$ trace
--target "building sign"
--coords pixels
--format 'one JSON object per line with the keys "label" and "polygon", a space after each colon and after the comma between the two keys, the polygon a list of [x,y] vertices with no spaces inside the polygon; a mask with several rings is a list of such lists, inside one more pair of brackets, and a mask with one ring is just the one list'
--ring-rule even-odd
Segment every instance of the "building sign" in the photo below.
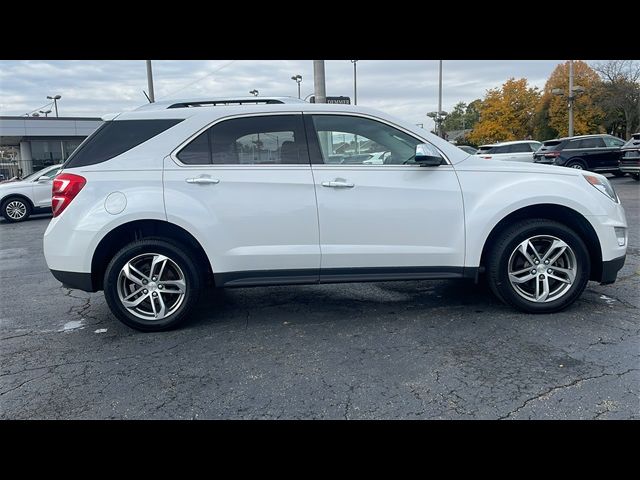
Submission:
{"label": "building sign", "polygon": [[[331,104],[350,104],[350,97],[342,96],[327,96],[326,99],[326,103]],[[310,103],[315,103],[315,96],[311,96],[309,100]]]}

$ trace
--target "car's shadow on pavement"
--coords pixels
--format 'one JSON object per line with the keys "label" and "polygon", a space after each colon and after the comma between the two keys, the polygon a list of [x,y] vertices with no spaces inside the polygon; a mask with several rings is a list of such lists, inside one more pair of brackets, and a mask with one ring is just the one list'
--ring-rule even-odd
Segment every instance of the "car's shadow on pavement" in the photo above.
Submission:
{"label": "car's shadow on pavement", "polygon": [[214,322],[218,324],[231,323],[251,317],[252,322],[271,322],[294,321],[298,324],[333,322],[337,319],[427,315],[447,315],[452,312],[475,314],[509,308],[494,297],[485,283],[476,284],[467,280],[451,281],[408,281],[350,284],[261,287],[237,289],[206,289],[186,328],[201,326]]}

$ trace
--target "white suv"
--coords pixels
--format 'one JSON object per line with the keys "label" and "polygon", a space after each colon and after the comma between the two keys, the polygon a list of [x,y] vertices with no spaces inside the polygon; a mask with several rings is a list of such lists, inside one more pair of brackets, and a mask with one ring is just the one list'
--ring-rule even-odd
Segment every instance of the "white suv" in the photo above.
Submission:
{"label": "white suv", "polygon": [[476,153],[481,159],[487,159],[507,161],[530,162],[534,161],[534,153],[542,146],[541,142],[530,140],[525,141],[515,141],[503,142],[486,145],[481,145]]}
{"label": "white suv", "polygon": [[31,174],[23,179],[0,184],[0,214],[9,222],[19,222],[28,219],[31,214],[43,213],[51,211],[51,202],[52,180],[61,171],[62,164],[47,167]]}
{"label": "white suv", "polygon": [[[54,216],[44,235],[44,253],[53,275],[68,287],[90,291],[103,290],[111,311],[128,326],[150,332],[174,327],[187,318],[204,286],[228,287],[424,279],[478,278],[483,273],[498,298],[526,312],[555,312],[570,305],[583,291],[588,280],[613,283],[626,258],[627,226],[623,208],[607,179],[601,175],[541,165],[486,162],[413,125],[372,109],[346,105],[282,103],[233,106],[148,108],[111,117],[73,153],[52,186]],[[365,152],[389,152],[381,164],[367,164]],[[335,156],[348,157],[342,163],[330,163]]]}

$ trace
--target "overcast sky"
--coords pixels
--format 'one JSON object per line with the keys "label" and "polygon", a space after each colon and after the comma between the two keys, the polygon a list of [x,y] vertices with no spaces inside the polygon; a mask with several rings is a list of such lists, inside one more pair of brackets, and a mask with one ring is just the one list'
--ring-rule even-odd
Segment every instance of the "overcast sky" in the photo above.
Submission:
{"label": "overcast sky", "polygon": [[[0,115],[22,115],[45,106],[47,95],[61,94],[62,98],[58,103],[60,116],[98,116],[134,108],[147,102],[142,91],[147,89],[145,61],[141,60],[29,61],[0,61]],[[251,89],[258,89],[263,96],[297,96],[297,86],[290,76],[300,74],[303,78],[301,89],[303,98],[313,92],[313,68],[311,60],[291,61],[214,60],[204,61],[182,60],[158,60],[153,62],[156,100],[193,97],[246,96]],[[358,104],[381,109],[413,123],[424,123],[426,129],[433,126],[433,121],[425,116],[427,112],[437,110],[438,78],[438,60],[401,61],[395,60],[362,60],[357,63]],[[487,89],[498,87],[510,77],[527,78],[532,85],[542,88],[550,73],[562,60],[490,61],[445,61],[443,65],[443,109],[449,111],[459,101],[469,102],[484,95]],[[353,97],[353,64],[348,60],[326,60],[327,95]]]}

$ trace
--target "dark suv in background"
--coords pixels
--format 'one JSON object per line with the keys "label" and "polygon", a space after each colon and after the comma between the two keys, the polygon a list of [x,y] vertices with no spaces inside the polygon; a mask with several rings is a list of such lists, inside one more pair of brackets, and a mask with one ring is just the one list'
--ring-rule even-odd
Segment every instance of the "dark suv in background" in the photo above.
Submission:
{"label": "dark suv in background", "polygon": [[617,176],[625,175],[619,169],[620,150],[625,142],[619,138],[608,135],[602,134],[598,135],[588,135],[569,137],[545,141],[542,146],[534,154],[534,162],[561,166],[592,171],[600,173],[612,173]]}
{"label": "dark suv in background", "polygon": [[620,161],[619,165],[621,172],[630,174],[636,181],[640,181],[640,132],[632,134],[632,138],[622,147]]}

